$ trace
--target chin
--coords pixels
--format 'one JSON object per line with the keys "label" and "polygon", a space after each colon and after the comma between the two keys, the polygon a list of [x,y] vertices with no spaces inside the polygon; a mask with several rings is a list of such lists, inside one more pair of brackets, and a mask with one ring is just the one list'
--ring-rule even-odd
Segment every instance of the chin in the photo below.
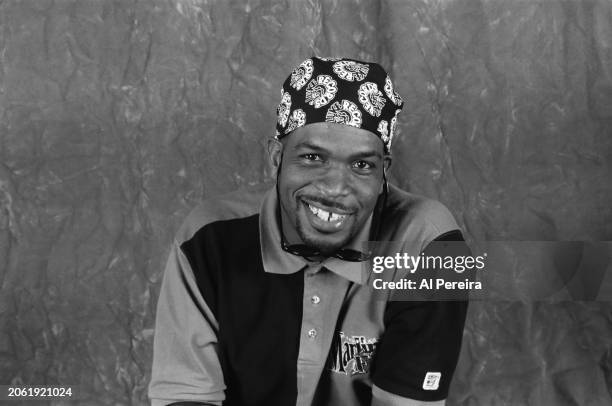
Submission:
{"label": "chin", "polygon": [[350,234],[345,236],[341,235],[332,235],[313,232],[308,232],[298,223],[298,234],[303,242],[307,245],[317,249],[325,255],[329,255],[346,246],[349,242],[351,238]]}

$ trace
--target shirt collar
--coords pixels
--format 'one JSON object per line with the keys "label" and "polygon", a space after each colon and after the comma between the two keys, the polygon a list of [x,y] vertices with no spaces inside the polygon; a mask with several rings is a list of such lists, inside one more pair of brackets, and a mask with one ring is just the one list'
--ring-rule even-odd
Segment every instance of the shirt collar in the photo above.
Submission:
{"label": "shirt collar", "polygon": [[[276,188],[272,188],[265,196],[260,210],[259,225],[261,256],[265,272],[279,274],[291,274],[297,272],[314,263],[308,261],[304,258],[284,251],[281,246],[280,226],[277,218],[278,202]],[[362,284],[362,268],[366,262],[351,262],[331,257],[321,262],[320,266],[326,268],[342,277],[355,283]],[[363,244],[368,241],[372,218],[371,214],[363,227],[347,247],[361,251],[364,249]]]}

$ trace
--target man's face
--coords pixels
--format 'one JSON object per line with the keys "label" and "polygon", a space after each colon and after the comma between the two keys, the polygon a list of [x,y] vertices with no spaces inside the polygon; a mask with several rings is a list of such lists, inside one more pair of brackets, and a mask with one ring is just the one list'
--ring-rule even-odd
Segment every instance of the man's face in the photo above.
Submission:
{"label": "man's face", "polygon": [[375,135],[369,131],[340,124],[326,123],[314,123],[299,128],[285,138],[282,143],[272,140],[270,146],[270,153],[273,164],[277,167],[282,158],[282,164],[278,178],[278,187],[284,231],[290,241],[299,238],[303,243],[321,250],[326,256],[346,245],[359,231],[372,212],[383,186],[383,168],[390,164],[390,157],[384,154],[382,141]]}

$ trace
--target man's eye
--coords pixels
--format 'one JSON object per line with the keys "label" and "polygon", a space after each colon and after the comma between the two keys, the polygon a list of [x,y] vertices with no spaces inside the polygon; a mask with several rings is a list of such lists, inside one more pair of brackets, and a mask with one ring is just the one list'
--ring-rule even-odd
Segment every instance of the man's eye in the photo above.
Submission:
{"label": "man's eye", "polygon": [[309,154],[305,154],[301,155],[302,158],[308,161],[320,161],[321,159],[320,155],[312,153],[307,153]]}
{"label": "man's eye", "polygon": [[360,160],[354,162],[353,167],[360,170],[368,170],[373,168],[373,165],[370,163],[366,161]]}

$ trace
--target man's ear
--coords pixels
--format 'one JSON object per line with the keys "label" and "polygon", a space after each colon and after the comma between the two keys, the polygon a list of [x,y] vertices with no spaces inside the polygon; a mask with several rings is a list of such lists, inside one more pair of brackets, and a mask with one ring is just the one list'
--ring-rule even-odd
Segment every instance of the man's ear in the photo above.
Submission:
{"label": "man's ear", "polygon": [[381,184],[381,189],[379,193],[383,193],[384,182],[387,181],[388,177],[389,168],[390,168],[392,162],[392,158],[390,154],[385,154],[383,158],[383,181]]}
{"label": "man's ear", "polygon": [[385,154],[383,158],[383,170],[385,171],[385,175],[389,172],[389,168],[390,168],[392,161],[392,159],[391,154]]}
{"label": "man's ear", "polygon": [[269,138],[267,147],[269,156],[271,164],[275,173],[277,172],[280,167],[282,158],[283,145],[280,141],[275,138]]}

